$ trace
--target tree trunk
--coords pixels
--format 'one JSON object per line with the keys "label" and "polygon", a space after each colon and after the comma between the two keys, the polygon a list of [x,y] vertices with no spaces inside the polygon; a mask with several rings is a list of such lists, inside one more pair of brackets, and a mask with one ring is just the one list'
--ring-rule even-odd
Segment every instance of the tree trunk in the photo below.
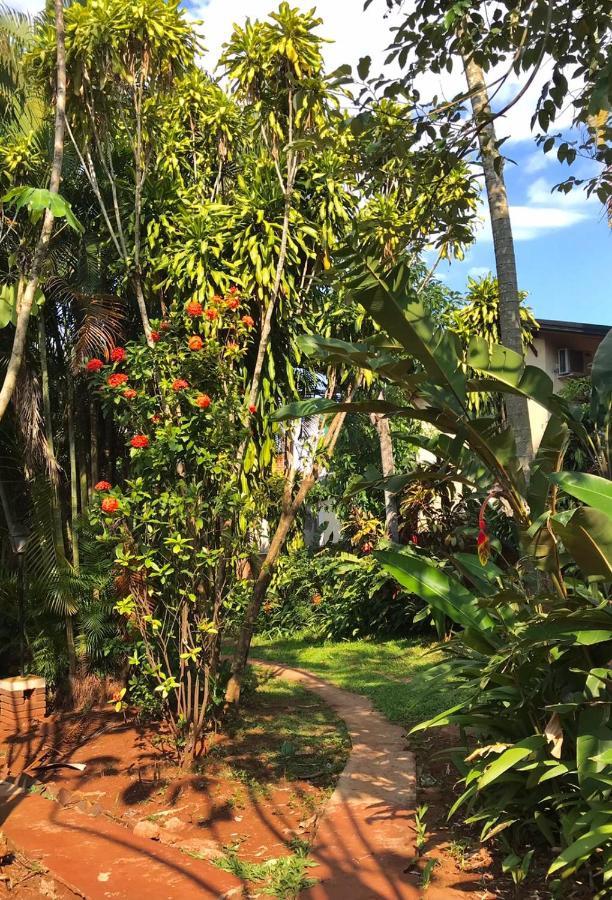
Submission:
{"label": "tree trunk", "polygon": [[[371,413],[371,420],[375,427],[379,438],[382,474],[384,478],[389,478],[395,474],[394,454],[389,419],[381,414]],[[385,505],[385,532],[388,538],[397,543],[399,539],[399,516],[396,495],[385,489],[384,493]],[[384,391],[380,390],[379,399],[384,400]]]}
{"label": "tree trunk", "polygon": [[[309,492],[318,481],[318,466],[315,462],[310,471],[302,480],[294,498],[286,498],[281,516],[264,561],[254,586],[240,631],[232,662],[232,674],[227,686],[225,697],[226,703],[239,703],[241,685],[246,667],[255,624],[258,616],[277,562],[297,515]],[[342,412],[335,415],[324,440],[324,447],[328,459],[332,456],[347,413]],[[350,402],[359,383],[357,380],[348,392],[346,400]]]}
{"label": "tree trunk", "polygon": [[[464,64],[475,122],[478,128],[478,136],[491,221],[499,292],[499,324],[502,344],[524,356],[520,315],[520,304],[514,247],[507,194],[503,174],[503,160],[496,145],[496,138],[483,71],[473,59],[466,58]],[[507,417],[515,438],[519,461],[527,478],[533,457],[533,447],[527,399],[522,397],[506,395],[505,402]]]}
{"label": "tree trunk", "polygon": [[[34,297],[38,286],[40,274],[47,255],[53,226],[54,217],[49,207],[45,212],[43,223],[24,290],[20,292],[17,301],[17,320],[11,353],[0,395],[0,421],[3,417],[14,392],[17,377],[23,361],[29,321]],[[63,0],[55,0],[55,19],[57,54],[56,107],[54,141],[54,151],[49,186],[50,193],[59,194],[63,159],[65,120],[66,81]]]}

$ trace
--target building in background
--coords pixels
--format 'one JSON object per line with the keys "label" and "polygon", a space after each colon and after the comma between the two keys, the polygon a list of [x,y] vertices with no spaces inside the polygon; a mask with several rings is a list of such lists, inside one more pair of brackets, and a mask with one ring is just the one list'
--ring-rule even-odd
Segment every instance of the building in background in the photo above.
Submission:
{"label": "building in background", "polygon": [[[526,356],[526,363],[543,369],[552,379],[555,393],[560,393],[568,378],[589,376],[594,355],[599,345],[610,330],[610,326],[593,324],[539,319],[540,328]],[[550,416],[545,409],[533,401],[529,401],[529,410],[534,450],[538,447]]]}

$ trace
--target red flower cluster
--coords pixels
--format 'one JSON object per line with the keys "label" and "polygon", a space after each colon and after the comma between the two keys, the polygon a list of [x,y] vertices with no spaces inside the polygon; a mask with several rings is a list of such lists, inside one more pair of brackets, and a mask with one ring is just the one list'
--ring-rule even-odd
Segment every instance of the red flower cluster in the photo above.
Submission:
{"label": "red flower cluster", "polygon": [[249,413],[251,414],[255,414],[256,412],[256,405],[254,404],[250,404],[248,408]]}
{"label": "red flower cluster", "polygon": [[112,497],[107,497],[102,500],[101,507],[105,513],[112,514],[118,510],[119,506],[119,502],[116,498]]}
{"label": "red flower cluster", "polygon": [[175,379],[172,384],[172,389],[177,392],[181,391],[189,387],[188,382],[184,379]]}
{"label": "red flower cluster", "polygon": [[152,331],[150,335],[151,340],[155,343],[159,342],[161,338],[160,332],[156,331]]}
{"label": "red flower cluster", "polygon": [[97,358],[91,358],[86,365],[86,370],[91,373],[99,372],[103,367],[104,364],[103,361]]}
{"label": "red flower cluster", "polygon": [[129,388],[127,388],[122,394],[125,399],[130,400],[134,399],[137,395],[137,391],[135,389]]}
{"label": "red flower cluster", "polygon": [[196,397],[195,402],[196,406],[197,406],[201,409],[207,409],[211,404],[211,398],[206,394],[201,394]]}
{"label": "red flower cluster", "polygon": [[253,327],[255,323],[253,319],[250,315],[244,315],[241,320],[243,323],[247,328],[251,328]]}
{"label": "red flower cluster", "polygon": [[111,490],[112,486],[109,482],[105,480],[101,480],[95,484],[94,489],[97,492],[105,492]]}
{"label": "red flower cluster", "polygon": [[232,294],[237,294],[238,292],[238,287],[234,285],[232,285],[229,289],[229,293]]}
{"label": "red flower cluster", "polygon": [[124,348],[120,347],[115,347],[110,354],[110,358],[112,362],[122,362],[126,356],[126,352]]}
{"label": "red flower cluster", "polygon": [[234,310],[238,309],[240,305],[240,300],[236,297],[231,297],[226,301],[226,305],[229,309]]}
{"label": "red flower cluster", "polygon": [[189,338],[188,344],[189,350],[193,351],[197,351],[201,350],[203,346],[203,342],[200,336],[194,335]]}
{"label": "red flower cluster", "polygon": [[206,318],[210,321],[216,320],[219,316],[218,310],[214,308],[208,308],[205,312]]}
{"label": "red flower cluster", "polygon": [[186,310],[187,314],[191,317],[198,317],[202,316],[203,312],[203,308],[202,304],[197,301],[190,301],[186,306]]}
{"label": "red flower cluster", "polygon": [[212,305],[214,305],[219,306],[223,304],[223,298],[219,295],[214,295],[210,301]]}
{"label": "red flower cluster", "polygon": [[113,388],[119,387],[124,384],[128,381],[128,375],[121,373],[114,373],[108,377],[107,382],[108,385]]}
{"label": "red flower cluster", "polygon": [[159,424],[162,420],[161,416],[157,414],[155,414],[151,416],[151,422],[155,424]]}
{"label": "red flower cluster", "polygon": [[160,327],[160,331],[164,331],[165,332],[169,330],[171,326],[170,327],[170,322],[166,321],[168,320],[163,320],[160,324],[159,329]]}
{"label": "red flower cluster", "polygon": [[141,434],[137,434],[131,438],[130,443],[133,448],[137,449],[141,449],[145,448],[149,446],[149,438],[145,435]]}

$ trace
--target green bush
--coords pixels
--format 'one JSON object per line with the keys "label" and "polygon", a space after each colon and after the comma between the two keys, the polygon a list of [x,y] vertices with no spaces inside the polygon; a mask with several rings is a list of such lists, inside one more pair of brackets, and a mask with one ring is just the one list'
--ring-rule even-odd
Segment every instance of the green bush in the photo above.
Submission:
{"label": "green bush", "polygon": [[415,613],[422,605],[414,596],[407,593],[368,556],[362,558],[330,548],[315,552],[304,549],[296,551],[280,561],[260,617],[259,630],[269,635],[282,636],[305,630],[319,637],[331,640],[382,635],[404,635],[410,631]]}

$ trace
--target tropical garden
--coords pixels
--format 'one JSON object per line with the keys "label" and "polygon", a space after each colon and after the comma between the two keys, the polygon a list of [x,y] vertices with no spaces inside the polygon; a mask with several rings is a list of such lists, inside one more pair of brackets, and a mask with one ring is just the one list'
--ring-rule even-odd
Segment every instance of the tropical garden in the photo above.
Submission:
{"label": "tropical garden", "polygon": [[[304,689],[272,678],[262,662],[295,665],[368,699],[385,718],[402,726],[417,763],[416,804],[407,823],[402,879],[414,890],[449,896],[465,875],[464,896],[607,897],[612,890],[612,612],[612,333],[599,344],[589,375],[556,392],[549,374],[524,360],[539,330],[517,272],[497,121],[524,90],[498,110],[494,95],[511,75],[529,86],[545,63],[552,73],[532,111],[534,140],[568,168],[560,193],[587,191],[607,216],[612,196],[610,9],[600,0],[483,4],[473,0],[416,0],[388,39],[392,78],[365,56],[356,67],[324,68],[325,19],[282,2],[266,19],[231,24],[215,72],[201,66],[207,23],[194,23],[176,0],[55,2],[34,20],[8,7],[0,8],[0,674],[44,677],[48,711],[26,742],[2,731],[4,777],[29,771],[52,751],[60,762],[84,748],[91,793],[117,797],[112,813],[125,824],[136,803],[143,835],[184,800],[201,822],[215,820],[215,804],[202,785],[216,781],[229,821],[212,864],[241,881],[249,896],[293,897],[316,881],[307,820],[319,816],[351,749],[344,723]],[[481,192],[490,209],[497,269],[454,292],[437,276],[439,263],[463,257],[479,226]],[[254,816],[280,805],[291,810],[281,850],[258,856]],[[445,100],[423,93],[422,73],[454,70],[468,85]],[[528,415],[535,406],[547,412],[547,429],[535,447]],[[7,859],[6,882],[19,896],[21,877]],[[575,127],[560,131],[556,119],[570,106]],[[592,177],[574,175],[575,159],[590,160]],[[211,860],[207,850],[191,838],[190,857]],[[379,0],[380,16],[400,3]],[[69,769],[66,784],[83,789]]]}

